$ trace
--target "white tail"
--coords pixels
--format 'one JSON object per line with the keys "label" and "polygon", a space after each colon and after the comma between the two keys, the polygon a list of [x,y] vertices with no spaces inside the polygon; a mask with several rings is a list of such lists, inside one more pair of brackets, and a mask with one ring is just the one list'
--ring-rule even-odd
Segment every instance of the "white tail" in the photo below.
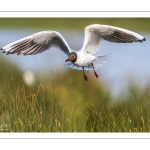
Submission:
{"label": "white tail", "polygon": [[98,56],[96,57],[98,58],[93,61],[94,67],[94,69],[96,69],[101,66],[108,61],[109,57],[110,59],[111,54],[106,54],[108,55]]}

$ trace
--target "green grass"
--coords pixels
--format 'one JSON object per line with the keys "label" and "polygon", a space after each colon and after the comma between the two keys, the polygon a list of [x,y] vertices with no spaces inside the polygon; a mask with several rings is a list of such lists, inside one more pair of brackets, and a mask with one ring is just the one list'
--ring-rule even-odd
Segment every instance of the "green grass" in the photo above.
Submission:
{"label": "green grass", "polygon": [[[150,109],[149,107],[150,87],[149,83],[144,89],[136,85],[136,82],[130,82],[128,89],[129,94],[125,97],[121,95],[116,98],[112,98],[110,91],[106,87],[104,81],[97,82],[98,80],[92,76],[95,76],[89,72],[86,72],[89,78],[89,82],[84,82],[81,71],[71,70],[64,72],[57,72],[50,76],[44,79],[38,78],[36,84],[31,87],[26,86],[23,81],[22,76],[22,72],[15,66],[11,63],[4,61],[6,60],[1,59],[0,78],[0,99],[0,132],[150,132],[150,114],[149,116]],[[59,78],[54,75],[59,73]],[[6,124],[9,125],[6,130]],[[13,70],[9,69],[13,67]],[[68,80],[64,80],[65,77]]]}
{"label": "green grass", "polygon": [[[66,108],[66,102],[57,94],[55,95],[47,86],[39,85],[36,92],[37,93],[27,94],[24,88],[15,89],[13,90],[9,89],[9,93],[6,95],[1,94],[1,107],[0,124],[6,124],[10,125],[9,131],[12,132],[150,132],[149,119],[150,119],[149,112],[149,105],[146,110],[143,105],[139,105],[137,100],[133,96],[130,102],[126,101],[122,102],[119,101],[115,102],[113,108],[109,108],[108,106],[103,104],[99,110],[92,102],[88,103],[84,103],[81,101],[85,106],[81,109],[76,109],[74,106],[76,102],[75,101]],[[4,132],[4,130],[0,132]]]}

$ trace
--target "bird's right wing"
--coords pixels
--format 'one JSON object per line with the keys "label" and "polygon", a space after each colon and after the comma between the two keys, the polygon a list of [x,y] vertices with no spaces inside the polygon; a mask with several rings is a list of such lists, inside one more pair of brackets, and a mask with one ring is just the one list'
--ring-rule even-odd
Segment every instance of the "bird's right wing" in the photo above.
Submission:
{"label": "bird's right wing", "polygon": [[8,54],[13,54],[15,53],[25,55],[34,55],[38,53],[44,52],[46,50],[50,49],[52,47],[57,47],[63,51],[64,53],[68,55],[71,51],[68,44],[67,43],[60,33],[59,33],[55,31],[43,31],[36,33],[32,35],[28,36],[18,40],[7,45],[0,49],[4,51],[2,52]]}

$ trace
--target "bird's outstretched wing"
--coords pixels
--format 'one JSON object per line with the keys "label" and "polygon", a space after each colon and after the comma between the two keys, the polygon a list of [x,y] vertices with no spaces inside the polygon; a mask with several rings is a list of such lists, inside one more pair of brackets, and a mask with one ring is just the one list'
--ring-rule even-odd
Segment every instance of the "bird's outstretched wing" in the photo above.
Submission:
{"label": "bird's outstretched wing", "polygon": [[126,43],[141,42],[147,40],[144,37],[134,32],[130,31],[126,29],[121,28],[107,25],[93,24],[94,25],[87,26],[85,29],[85,38],[84,43],[82,49],[82,50],[92,54],[96,53],[97,50],[98,52],[100,45],[100,44],[102,40],[103,39],[110,42],[121,43]]}
{"label": "bird's outstretched wing", "polygon": [[34,55],[38,53],[44,52],[46,50],[50,49],[52,47],[57,47],[63,51],[64,53],[68,55],[70,53],[70,49],[67,43],[60,33],[59,33],[55,31],[43,31],[36,33],[32,35],[28,36],[18,40],[7,45],[0,49],[4,51],[2,52],[8,54],[13,54],[15,53],[25,55]]}

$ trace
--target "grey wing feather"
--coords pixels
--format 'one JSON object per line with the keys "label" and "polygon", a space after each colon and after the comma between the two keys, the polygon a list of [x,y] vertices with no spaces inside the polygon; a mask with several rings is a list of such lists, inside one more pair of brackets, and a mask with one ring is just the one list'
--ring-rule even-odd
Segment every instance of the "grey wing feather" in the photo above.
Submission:
{"label": "grey wing feather", "polygon": [[11,43],[3,47],[1,50],[3,50],[3,53],[9,54],[13,54],[15,53],[25,55],[34,55],[45,51],[46,50],[50,49],[52,47],[57,47],[63,51],[64,53],[68,55],[70,53],[70,49],[67,43],[63,37],[62,38],[61,34],[55,31],[43,31],[39,32],[21,39]]}
{"label": "grey wing feather", "polygon": [[82,50],[85,50],[86,52],[94,54],[95,52],[99,50],[101,42],[103,39],[110,42],[121,43],[126,43],[141,42],[147,40],[144,37],[139,34],[126,29],[121,28],[107,25],[94,24],[94,25],[87,26],[85,29],[85,39],[84,44]]}
{"label": "grey wing feather", "polygon": [[[103,38],[105,40],[106,40],[110,42],[121,43],[126,43],[141,42],[145,40],[146,39],[141,39],[137,37],[134,35],[130,34],[126,32],[121,31],[121,30],[111,28],[107,28],[109,29],[105,32],[98,32],[97,34]],[[96,34],[96,31],[95,32]]]}

